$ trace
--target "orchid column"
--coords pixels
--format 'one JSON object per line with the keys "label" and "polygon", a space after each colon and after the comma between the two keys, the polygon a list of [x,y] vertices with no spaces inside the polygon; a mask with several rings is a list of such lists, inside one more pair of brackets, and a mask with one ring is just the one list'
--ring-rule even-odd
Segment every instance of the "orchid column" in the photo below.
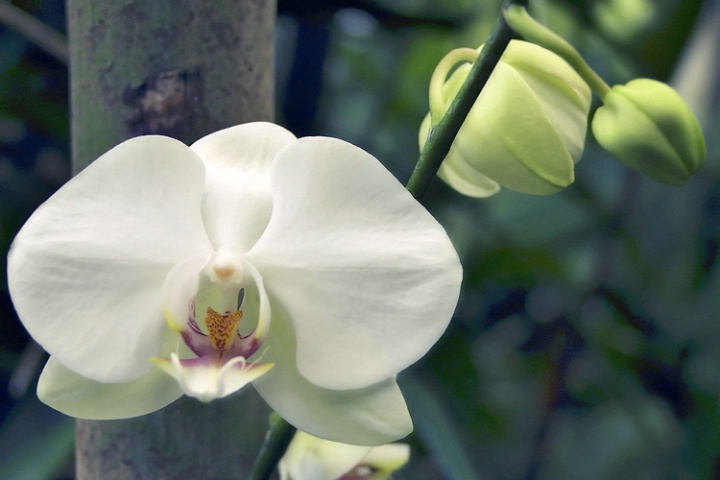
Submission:
{"label": "orchid column", "polygon": [[[273,67],[275,0],[194,0],[189,2],[125,0],[67,0],[71,59],[71,87],[74,172],[78,172],[101,154],[127,138],[142,134],[160,134],[172,136],[190,144],[208,133],[237,124],[257,120],[271,120],[273,115]],[[241,398],[204,404],[185,398],[151,415],[124,421],[77,421],[77,479],[178,478],[237,478],[249,469],[260,446],[267,424],[267,408],[252,389],[246,389]]]}

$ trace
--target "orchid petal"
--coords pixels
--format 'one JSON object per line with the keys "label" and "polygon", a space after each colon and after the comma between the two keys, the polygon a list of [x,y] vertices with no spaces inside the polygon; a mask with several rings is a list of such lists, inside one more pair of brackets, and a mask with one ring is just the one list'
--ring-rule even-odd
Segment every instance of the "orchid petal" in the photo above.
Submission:
{"label": "orchid petal", "polygon": [[256,293],[257,299],[253,298],[256,296],[248,294],[248,298],[247,302],[250,312],[255,313],[257,319],[257,323],[254,332],[255,338],[264,338],[270,326],[271,318],[271,306],[264,283],[263,277],[251,263],[245,261],[244,266],[247,273],[249,273],[255,285],[252,291]]}
{"label": "orchid petal", "polygon": [[204,161],[207,169],[206,192],[203,202],[203,213],[208,234],[216,248],[225,247],[248,251],[260,236],[268,221],[272,210],[272,199],[269,183],[269,173],[271,162],[279,150],[297,139],[288,130],[270,123],[259,122],[239,125],[213,133],[197,141],[191,147]]}
{"label": "orchid petal", "polygon": [[367,446],[353,445],[331,441],[319,438],[302,431],[297,431],[279,465],[281,480],[336,480],[357,465],[374,447]]}
{"label": "orchid petal", "polygon": [[88,379],[68,369],[58,362],[54,357],[50,357],[40,377],[37,388],[38,397],[49,406],[69,416],[96,420],[129,418],[144,415],[159,410],[182,396],[182,392],[175,380],[156,369],[129,383],[102,383]]}
{"label": "orchid petal", "polygon": [[192,255],[210,251],[211,246],[203,228],[200,206],[204,184],[204,167],[195,153],[180,142],[166,137],[148,136],[131,139],[117,146],[94,162],[59,190],[34,213],[16,237],[8,259],[9,288],[16,310],[31,335],[63,365],[83,376],[102,382],[131,382],[148,373],[152,367],[146,359],[158,354],[165,326],[162,317],[161,285],[173,266]]}
{"label": "orchid petal", "polygon": [[[445,330],[458,300],[462,270],[456,252],[442,227],[373,156],[350,144],[334,138],[302,138],[282,150],[273,164],[272,183],[274,199],[272,217],[264,234],[247,257],[263,275],[266,288],[287,310],[297,335],[297,363],[300,373],[317,386],[336,390],[368,387],[391,377],[423,356]],[[389,391],[390,386],[384,382],[379,389]]]}
{"label": "orchid petal", "polygon": [[368,454],[362,459],[362,464],[372,467],[375,473],[371,476],[369,480],[386,480],[395,471],[403,467],[409,461],[410,455],[410,447],[408,444],[394,443],[379,446],[372,448]]}
{"label": "orchid petal", "polygon": [[256,364],[249,364],[244,357],[236,357],[219,366],[215,359],[206,357],[182,360],[173,352],[169,359],[161,358],[152,359],[153,363],[167,374],[176,379],[178,384],[185,394],[205,402],[224,397],[236,392],[251,382],[265,374],[274,366],[270,363]]}
{"label": "orchid petal", "polygon": [[200,273],[211,258],[211,254],[207,253],[193,256],[178,264],[170,270],[164,281],[162,289],[163,305],[163,314],[169,326],[174,330],[179,332],[187,329],[190,312],[190,306],[194,296],[198,293]]}
{"label": "orchid petal", "polygon": [[[292,326],[287,318],[287,314],[277,305],[273,305],[273,320],[267,340],[265,358],[275,363],[275,368],[252,383],[257,391],[276,412],[294,426],[313,435],[330,440],[363,445],[379,445],[402,438],[412,431],[412,422],[400,389],[393,378],[362,389],[341,391],[324,389],[312,384],[301,375],[295,364],[295,350]],[[347,375],[354,375],[356,371],[347,371]]]}

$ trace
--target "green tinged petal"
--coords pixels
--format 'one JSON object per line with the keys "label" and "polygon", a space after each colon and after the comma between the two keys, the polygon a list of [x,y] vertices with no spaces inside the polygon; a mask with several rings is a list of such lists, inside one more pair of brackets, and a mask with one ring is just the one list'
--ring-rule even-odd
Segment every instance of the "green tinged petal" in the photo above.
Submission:
{"label": "green tinged petal", "polygon": [[[484,174],[480,172],[467,162],[459,151],[457,147],[453,145],[447,155],[438,172],[438,176],[454,189],[460,193],[471,197],[480,198],[488,197],[496,193],[501,189],[498,183],[492,180]],[[423,121],[419,133],[419,139],[421,146],[429,134],[431,123],[431,117],[429,113]]]}
{"label": "green tinged petal", "polygon": [[56,410],[73,417],[99,420],[130,418],[150,413],[166,406],[182,396],[182,392],[177,382],[159,370],[152,370],[138,379],[128,383],[103,383],[88,379],[68,369],[51,357],[45,367],[38,382],[37,393],[40,400]]}
{"label": "green tinged petal", "polygon": [[386,480],[397,470],[401,468],[408,462],[410,455],[410,445],[399,443],[386,444],[374,447],[346,444],[327,440],[313,436],[302,431],[297,431],[279,465],[279,469],[281,480]]}

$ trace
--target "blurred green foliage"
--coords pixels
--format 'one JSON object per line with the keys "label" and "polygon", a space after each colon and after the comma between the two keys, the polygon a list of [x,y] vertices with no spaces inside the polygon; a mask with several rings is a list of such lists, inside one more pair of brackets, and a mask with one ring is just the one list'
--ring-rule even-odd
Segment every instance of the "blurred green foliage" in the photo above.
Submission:
{"label": "blurred green foliage", "polygon": [[[504,191],[486,200],[463,198],[437,180],[423,202],[447,229],[466,267],[463,296],[450,329],[428,357],[401,378],[416,423],[411,464],[395,476],[399,479],[711,479],[720,477],[720,323],[715,316],[720,309],[720,183],[718,168],[720,128],[720,40],[703,24],[720,22],[720,2],[713,0],[531,0],[535,17],[572,41],[610,85],[643,76],[672,82],[700,116],[710,152],[706,167],[683,188],[669,187],[638,176],[598,148],[590,135],[572,187],[552,197],[536,197]],[[370,0],[327,2],[279,2],[278,49],[278,122],[300,126],[304,133],[337,136],[360,145],[378,157],[402,181],[407,180],[418,156],[417,129],[427,110],[427,88],[434,66],[450,49],[481,44],[499,13],[499,1]],[[0,243],[5,251],[28,213],[68,177],[67,69],[13,31],[0,27]],[[61,478],[69,464],[67,420],[36,404],[32,387],[24,393],[1,392],[0,441],[5,459],[20,455],[46,467],[26,478]],[[0,374],[6,383],[21,363],[28,340],[12,311],[3,282],[0,345]],[[24,1],[14,3],[59,30],[63,29],[62,1]],[[318,92],[307,105],[297,105],[296,85]],[[299,79],[304,65],[319,65],[305,80]],[[0,477],[12,479],[2,468],[24,462],[0,462]],[[320,59],[307,60],[308,51],[322,52]],[[44,446],[28,450],[27,443]]]}

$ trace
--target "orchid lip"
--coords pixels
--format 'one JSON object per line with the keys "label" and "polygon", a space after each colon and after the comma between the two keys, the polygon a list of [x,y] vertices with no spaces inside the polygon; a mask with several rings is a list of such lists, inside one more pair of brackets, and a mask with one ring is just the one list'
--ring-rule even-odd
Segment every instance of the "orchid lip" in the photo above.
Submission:
{"label": "orchid lip", "polygon": [[270,308],[262,277],[255,267],[236,250],[221,247],[210,255],[198,255],[181,262],[168,273],[164,287],[166,301],[163,308],[168,325],[179,334],[189,351],[181,354],[178,348],[168,357],[151,359],[156,366],[177,380],[182,390],[187,394],[204,401],[222,397],[240,389],[249,382],[263,375],[272,367],[273,363],[260,363],[259,351],[269,330]]}
{"label": "orchid lip", "polygon": [[[176,352],[171,353],[169,358],[155,358],[151,360],[156,366],[177,380],[181,388],[185,393],[202,401],[209,401],[216,398],[221,398],[239,390],[255,379],[263,375],[273,367],[273,363],[260,363],[260,356],[254,361],[250,360],[262,345],[263,339],[256,335],[257,325],[247,335],[242,335],[239,329],[243,316],[242,307],[246,297],[244,288],[223,288],[212,282],[199,291],[189,304],[187,323],[179,333],[187,347],[198,357],[181,359]],[[236,302],[237,309],[227,310],[222,313],[207,305],[203,316],[199,317],[197,311],[198,297],[202,294],[204,303],[227,305]]]}
{"label": "orchid lip", "polygon": [[212,358],[205,357],[186,359],[181,359],[173,352],[169,359],[163,358],[156,358],[150,359],[156,366],[177,380],[181,388],[186,394],[206,402],[229,395],[241,389],[249,383],[268,372],[275,364],[269,363],[248,362],[246,358],[241,356],[233,358],[221,365],[216,364]]}
{"label": "orchid lip", "polygon": [[195,307],[195,299],[191,303],[188,328],[181,332],[181,336],[188,347],[199,357],[216,356],[219,362],[223,359],[238,357],[250,358],[262,346],[262,340],[255,335],[257,327],[250,333],[244,336],[240,334],[238,328],[244,312],[240,309],[233,313],[227,312],[221,314],[211,308],[207,309],[205,320],[209,333],[205,333],[197,323]]}

